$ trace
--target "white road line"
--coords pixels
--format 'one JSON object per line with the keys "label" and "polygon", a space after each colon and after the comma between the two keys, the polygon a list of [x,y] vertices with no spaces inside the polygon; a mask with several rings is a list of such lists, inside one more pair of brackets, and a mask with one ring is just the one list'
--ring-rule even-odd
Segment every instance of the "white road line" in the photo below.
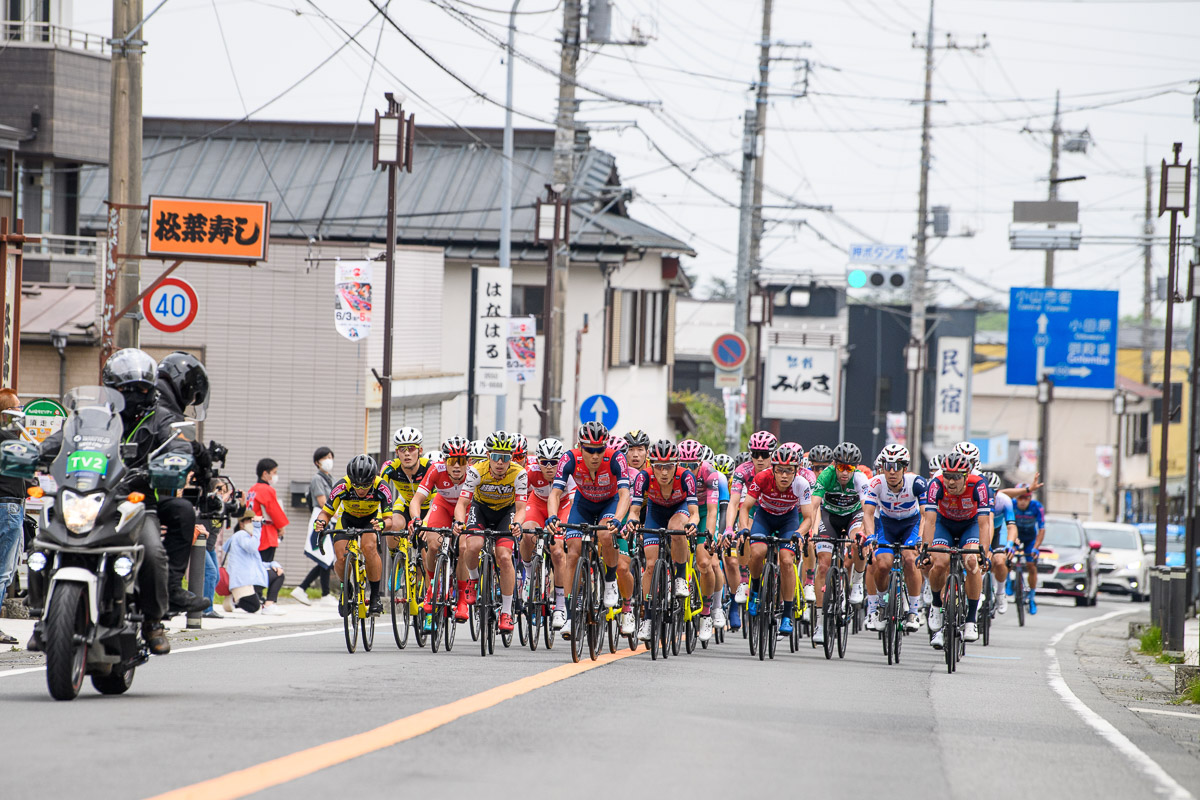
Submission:
{"label": "white road line", "polygon": [[[172,649],[172,654],[181,654],[270,641],[313,636],[341,632],[342,627],[313,631],[247,638],[217,643]],[[0,672],[0,679],[24,674],[42,672],[46,670],[44,666],[9,670]]]}
{"label": "white road line", "polygon": [[1195,720],[1200,720],[1200,714],[1157,709],[1153,709],[1136,707],[1129,707],[1129,710],[1135,712],[1169,716],[1185,718]]}
{"label": "white road line", "polygon": [[1049,660],[1048,675],[1049,685],[1060,697],[1081,719],[1119,752],[1125,756],[1143,773],[1155,783],[1155,794],[1171,800],[1195,800],[1194,795],[1178,783],[1156,762],[1104,718],[1091,709],[1074,694],[1063,678],[1059,661],[1056,652],[1056,646],[1066,635],[1077,629],[1135,612],[1141,609],[1130,609],[1110,613],[1071,624],[1053,636],[1044,651]]}

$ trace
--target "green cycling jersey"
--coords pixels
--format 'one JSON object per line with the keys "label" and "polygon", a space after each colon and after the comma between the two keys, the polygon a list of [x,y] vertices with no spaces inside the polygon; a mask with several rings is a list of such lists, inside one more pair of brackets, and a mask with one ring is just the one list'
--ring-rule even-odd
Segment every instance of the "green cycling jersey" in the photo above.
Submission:
{"label": "green cycling jersey", "polygon": [[869,482],[865,474],[856,469],[852,474],[851,479],[844,485],[839,482],[835,467],[831,465],[823,470],[818,476],[813,491],[813,496],[821,499],[823,510],[835,515],[848,515],[856,513],[862,509],[862,497],[866,490]]}

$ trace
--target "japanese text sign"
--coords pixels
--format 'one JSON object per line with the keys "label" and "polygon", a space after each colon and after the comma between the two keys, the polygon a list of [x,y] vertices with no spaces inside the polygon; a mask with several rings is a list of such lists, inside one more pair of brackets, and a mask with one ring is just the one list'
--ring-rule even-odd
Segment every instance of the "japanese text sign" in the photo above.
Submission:
{"label": "japanese text sign", "polygon": [[474,393],[482,395],[498,395],[507,391],[507,361],[512,289],[512,271],[504,268],[476,268],[475,314],[475,368]]}
{"label": "japanese text sign", "polygon": [[1048,376],[1059,387],[1112,389],[1115,384],[1117,349],[1118,291],[1030,288],[1011,288],[1010,293],[1006,382],[1010,385],[1036,385],[1042,376]]}
{"label": "japanese text sign", "polygon": [[937,339],[937,358],[932,367],[935,372],[934,425],[934,445],[940,448],[948,448],[966,439],[969,425],[970,393],[969,379],[972,371],[973,357],[971,338],[943,336]]}
{"label": "japanese text sign", "polygon": [[850,263],[880,265],[903,266],[908,264],[908,249],[906,245],[856,244],[849,246],[849,259]]}
{"label": "japanese text sign", "polygon": [[368,336],[371,326],[372,304],[372,263],[368,261],[337,261],[335,267],[335,327],[339,334],[351,341],[358,341]]}
{"label": "japanese text sign", "polygon": [[248,262],[266,260],[270,211],[269,202],[218,200],[151,196],[149,200],[149,235],[147,241],[146,256],[151,257]]}
{"label": "japanese text sign", "polygon": [[824,348],[777,346],[768,350],[764,379],[764,416],[769,418],[821,421],[835,421],[838,417],[840,390],[840,352],[835,348]]}
{"label": "japanese text sign", "polygon": [[534,379],[536,370],[536,319],[532,316],[509,318],[508,323],[507,354],[507,377],[517,383],[528,383]]}

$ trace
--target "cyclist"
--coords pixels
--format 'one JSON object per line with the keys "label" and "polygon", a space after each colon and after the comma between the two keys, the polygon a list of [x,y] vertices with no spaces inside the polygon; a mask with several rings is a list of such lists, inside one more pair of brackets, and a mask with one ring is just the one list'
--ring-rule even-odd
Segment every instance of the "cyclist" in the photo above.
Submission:
{"label": "cyclist", "polygon": [[[808,468],[813,472],[814,476],[818,476],[833,463],[833,449],[826,445],[814,445],[808,453]],[[811,548],[803,556],[802,563],[805,601],[810,603],[815,602],[815,591],[814,584],[816,559],[815,553]],[[819,497],[814,496],[813,501],[815,519],[819,519],[822,501]]]}
{"label": "cyclist", "polygon": [[[979,476],[971,473],[971,461],[960,453],[952,453],[943,458],[941,474],[929,481],[922,516],[921,530],[924,543],[961,548],[977,545],[984,553],[988,551],[992,533],[992,514],[986,482]],[[932,563],[929,576],[932,600],[928,621],[930,629],[934,634],[930,644],[936,649],[942,648],[944,616],[941,593],[949,572],[949,554],[933,553],[928,555]],[[962,558],[966,573],[965,590],[969,602],[963,641],[975,641],[978,637],[977,616],[982,584],[982,576],[978,556],[971,554]]]}
{"label": "cyclist", "polygon": [[[390,483],[397,501],[397,518],[394,522],[396,531],[408,525],[410,503],[429,467],[429,459],[422,455],[423,434],[416,428],[406,426],[398,429],[391,438],[396,457],[383,465],[381,477]],[[429,499],[428,494],[423,502],[419,518],[429,511]],[[389,537],[389,546],[395,547],[394,537]]]}
{"label": "cyclist", "polygon": [[[428,502],[430,509],[424,519],[424,524],[431,528],[445,528],[453,526],[454,514],[466,475],[468,466],[470,442],[463,437],[454,436],[442,443],[443,461],[431,464],[409,503],[409,527],[414,529],[421,519],[423,506]],[[424,562],[427,579],[423,610],[427,613],[432,612],[433,577],[437,554],[441,546],[441,535],[432,531],[424,531]]]}
{"label": "cyclist", "polygon": [[[1007,610],[1006,584],[1008,575],[1007,555],[1017,540],[1017,536],[1013,502],[1010,496],[999,491],[1002,484],[1000,476],[994,472],[983,472],[983,476],[987,482],[992,497],[994,526],[991,548],[992,574],[997,613],[1004,614]],[[1001,533],[997,526],[1004,525],[1007,534]]]}
{"label": "cyclist", "polygon": [[[779,635],[789,635],[792,631],[797,589],[795,578],[795,537],[807,535],[813,523],[812,486],[798,471],[803,452],[796,448],[785,445],[776,448],[771,457],[771,467],[758,473],[748,488],[746,499],[739,514],[740,531],[750,535],[750,557],[751,589],[747,612],[751,616],[757,616],[761,586],[761,577],[768,550],[766,543],[754,541],[769,536],[792,540],[780,547],[778,558],[781,580],[780,585],[783,607]],[[750,523],[749,514],[756,507],[761,507]]]}
{"label": "cyclist", "polygon": [[[726,509],[725,539],[732,540],[734,531],[739,529],[739,513],[746,496],[748,486],[752,483],[757,474],[771,467],[771,454],[779,442],[769,431],[759,431],[749,436],[747,460],[735,468],[730,480],[730,499]],[[732,603],[729,623],[732,630],[739,630],[741,624],[739,607],[747,602],[749,595],[749,582],[742,579],[739,568],[736,592]]]}
{"label": "cyclist", "polygon": [[474,598],[468,598],[468,586],[479,578],[479,556],[484,544],[483,530],[509,531],[509,535],[497,538],[495,550],[496,563],[499,569],[502,606],[497,628],[508,633],[514,629],[512,606],[515,578],[512,553],[526,513],[527,479],[524,465],[513,460],[514,436],[503,431],[495,431],[484,440],[489,454],[487,467],[479,464],[469,466],[455,511],[455,528],[466,531],[467,536],[459,540],[460,556],[458,567],[458,598],[455,615],[460,623],[469,617],[468,605]]}
{"label": "cyclist", "polygon": [[[714,628],[724,628],[728,622],[724,614],[723,597],[727,586],[736,587],[741,584],[740,566],[735,552],[732,549],[721,559],[719,549],[713,563],[714,578],[716,585],[713,601],[714,606],[713,617]],[[712,462],[722,481],[718,507],[717,527],[721,531],[722,520],[727,518],[730,497],[729,482],[732,476],[734,461],[731,456],[723,453],[715,455]]]}
{"label": "cyclist", "polygon": [[1040,502],[1032,498],[1031,488],[1026,484],[1019,484],[1016,488],[1022,492],[1016,496],[1014,503],[1013,514],[1019,545],[1024,551],[1027,562],[1028,603],[1031,615],[1037,613],[1035,594],[1037,587],[1037,562],[1045,533],[1044,510]]}
{"label": "cyclist", "polygon": [[[628,535],[645,508],[646,527],[695,534],[699,520],[697,488],[694,473],[677,463],[677,447],[666,439],[658,441],[648,449],[649,470],[640,471],[634,481],[631,499],[630,520],[626,523]],[[642,585],[649,600],[653,573],[658,558],[661,539],[659,533],[645,532],[643,542],[646,561]],[[686,547],[677,547],[671,542],[666,542],[672,557],[673,587],[677,596],[687,596],[688,589],[685,577]],[[639,639],[649,641],[651,634],[651,620],[647,618],[642,620],[639,630]],[[712,622],[710,616],[703,614],[701,634],[708,638],[712,632]]]}
{"label": "cyclist", "polygon": [[833,450],[829,447],[825,445],[815,445],[809,451],[808,456],[812,469],[815,474],[819,475],[828,467],[832,465],[833,459]]}
{"label": "cyclist", "polygon": [[[607,607],[614,607],[620,599],[617,583],[619,562],[615,533],[620,520],[625,518],[630,504],[630,495],[624,455],[607,447],[609,432],[601,422],[592,421],[580,426],[577,432],[578,447],[567,451],[560,464],[547,504],[549,515],[545,524],[557,533],[560,513],[567,513],[560,507],[570,478],[575,479],[576,493],[566,521],[570,524],[604,525],[606,529],[598,532],[597,538],[605,566],[603,604]],[[563,536],[566,554],[564,579],[573,582],[575,569],[582,550],[582,532],[568,529]],[[561,628],[564,640],[571,638],[570,621],[566,618]],[[632,585],[632,575],[621,576],[623,585]],[[566,589],[569,596],[574,587],[567,584]]]}
{"label": "cyclist", "polygon": [[[540,440],[526,467],[527,482],[529,493],[523,529],[529,531],[544,527],[549,515],[547,505],[559,465],[566,451],[565,445],[555,437]],[[555,630],[560,627],[565,616],[565,599],[562,584],[564,571],[564,554],[561,536],[551,538],[550,553],[555,585],[555,609],[553,613]],[[520,544],[521,555],[525,576],[530,575],[533,564],[532,560],[536,546],[536,537],[523,535]],[[529,587],[527,582],[522,586],[523,597],[528,597]],[[575,488],[572,480],[567,483],[569,492]],[[569,508],[570,498],[569,494],[563,509]]]}
{"label": "cyclist", "polygon": [[[691,471],[696,478],[699,513],[698,532],[695,554],[695,567],[703,601],[701,633],[709,632],[702,641],[707,641],[711,634],[711,603],[716,581],[713,570],[718,566],[712,555],[716,539],[715,534],[718,522],[722,477],[712,464],[713,450],[693,439],[686,439],[677,444],[677,453],[680,466]],[[686,548],[672,544],[672,555],[674,559],[678,550],[684,550],[682,561],[686,561]],[[677,582],[675,587],[678,594],[681,585]],[[685,581],[683,596],[688,592]],[[676,558],[675,564],[684,563]]]}
{"label": "cyclist", "polygon": [[[379,591],[383,568],[376,535],[391,518],[394,493],[378,474],[378,465],[374,458],[360,453],[349,462],[345,476],[333,487],[324,505],[314,521],[312,539],[313,548],[318,549],[327,523],[340,511],[340,528],[374,529],[361,535],[360,547],[365,559],[370,589],[370,615],[381,614],[383,609]],[[342,574],[348,541],[353,536],[335,531],[333,535],[335,557],[334,574]],[[346,608],[340,610],[345,615]]]}
{"label": "cyclist", "polygon": [[[856,467],[862,460],[861,450],[851,442],[841,442],[833,451],[833,464],[818,474],[812,497],[821,501],[821,524],[814,541],[817,563],[815,581],[814,601],[818,608],[822,607],[826,575],[831,564],[833,547],[831,543],[821,541],[822,538],[853,538],[862,542],[863,534],[862,500],[867,488],[868,478]],[[864,548],[860,546],[852,556],[850,603],[861,604],[864,597],[865,557]],[[814,633],[815,642],[823,643],[823,626],[819,621]]]}
{"label": "cyclist", "polygon": [[[919,526],[922,500],[927,490],[927,482],[923,477],[907,471],[910,463],[909,451],[902,445],[892,444],[885,447],[879,457],[880,473],[871,479],[863,502],[867,512],[864,516],[864,528],[867,539],[875,539],[873,571],[876,594],[868,599],[866,628],[878,630],[880,604],[890,583],[890,575],[897,546],[915,547],[920,543]],[[916,566],[915,551],[901,551],[908,602],[905,628],[913,633],[919,628],[920,588],[923,582]]]}
{"label": "cyclist", "polygon": [[642,429],[635,429],[628,432],[625,436],[626,447],[624,451],[628,469],[635,474],[646,468],[648,451],[650,440],[648,435]]}

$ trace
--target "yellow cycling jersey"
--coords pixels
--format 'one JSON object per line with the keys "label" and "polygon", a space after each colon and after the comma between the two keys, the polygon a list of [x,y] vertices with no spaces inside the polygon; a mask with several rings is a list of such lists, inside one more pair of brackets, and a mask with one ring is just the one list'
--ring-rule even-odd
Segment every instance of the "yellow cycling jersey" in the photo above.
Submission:
{"label": "yellow cycling jersey", "polygon": [[464,480],[462,496],[471,496],[473,500],[495,510],[503,509],[513,505],[516,500],[526,501],[527,497],[527,478],[524,466],[514,462],[510,463],[504,476],[499,479],[493,477],[486,461],[470,466]]}
{"label": "yellow cycling jersey", "polygon": [[[419,460],[416,471],[411,479],[404,473],[399,457],[386,462],[381,472],[381,478],[392,483],[399,498],[403,500],[402,508],[407,509],[414,495],[429,467],[429,460],[423,456]],[[426,495],[422,503],[422,510],[427,512],[430,506],[431,496]]]}
{"label": "yellow cycling jersey", "polygon": [[372,489],[366,497],[359,497],[351,486],[348,477],[343,477],[333,488],[322,510],[331,517],[339,510],[352,517],[363,518],[377,516],[385,519],[391,517],[394,498],[392,490],[378,475],[374,480]]}

